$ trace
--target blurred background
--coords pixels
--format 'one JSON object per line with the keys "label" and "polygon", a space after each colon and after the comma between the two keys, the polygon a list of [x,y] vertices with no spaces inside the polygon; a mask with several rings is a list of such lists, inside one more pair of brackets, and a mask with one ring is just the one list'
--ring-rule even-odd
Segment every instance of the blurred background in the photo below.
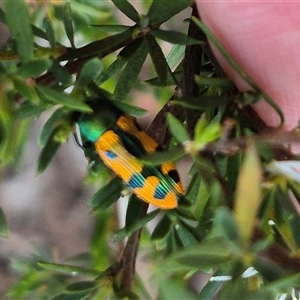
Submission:
{"label": "blurred background", "polygon": [[40,149],[36,143],[43,121],[43,117],[32,124],[29,134],[29,140],[25,148],[23,161],[17,171],[8,169],[4,171],[0,188],[0,204],[6,216],[10,230],[8,238],[0,238],[0,296],[16,279],[16,275],[10,267],[11,262],[17,258],[28,257],[42,251],[47,252],[50,257],[60,261],[87,251],[92,232],[93,216],[89,211],[87,201],[93,193],[92,189],[83,184],[86,174],[87,164],[82,151],[75,143],[72,136],[67,144],[63,145],[46,171],[42,175],[36,176],[36,164]]}

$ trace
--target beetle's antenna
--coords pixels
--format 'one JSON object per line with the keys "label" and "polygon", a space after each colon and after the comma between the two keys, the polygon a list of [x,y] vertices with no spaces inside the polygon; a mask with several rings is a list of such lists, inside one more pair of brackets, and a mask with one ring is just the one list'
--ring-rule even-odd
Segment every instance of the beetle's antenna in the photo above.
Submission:
{"label": "beetle's antenna", "polygon": [[77,124],[75,126],[75,133],[74,131],[73,135],[76,143],[83,151],[85,147],[84,146],[82,142],[81,137],[80,139],[78,132],[79,134],[79,128]]}
{"label": "beetle's antenna", "polygon": [[80,148],[84,150],[84,148],[82,144],[81,144],[77,133],[73,133],[74,138],[76,143]]}

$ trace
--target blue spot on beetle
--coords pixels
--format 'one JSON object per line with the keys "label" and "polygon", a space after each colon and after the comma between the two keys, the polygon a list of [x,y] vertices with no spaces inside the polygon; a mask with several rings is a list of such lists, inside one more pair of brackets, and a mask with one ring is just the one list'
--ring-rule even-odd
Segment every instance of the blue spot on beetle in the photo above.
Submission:
{"label": "blue spot on beetle", "polygon": [[138,188],[142,188],[144,185],[145,179],[141,174],[137,173],[135,174],[133,174],[127,184],[129,184],[127,185],[133,189]]}
{"label": "blue spot on beetle", "polygon": [[159,185],[158,185],[155,190],[154,194],[154,198],[159,199],[164,199],[166,197],[167,193],[167,191],[163,186]]}
{"label": "blue spot on beetle", "polygon": [[106,151],[106,156],[111,159],[114,159],[117,155],[114,153],[110,151]]}

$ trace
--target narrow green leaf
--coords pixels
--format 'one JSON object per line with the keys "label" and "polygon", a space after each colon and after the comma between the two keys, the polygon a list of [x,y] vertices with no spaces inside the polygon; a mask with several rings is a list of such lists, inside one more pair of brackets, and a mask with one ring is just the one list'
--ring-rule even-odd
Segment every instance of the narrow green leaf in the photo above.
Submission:
{"label": "narrow green leaf", "polygon": [[64,264],[59,264],[50,262],[42,261],[41,261],[37,263],[40,267],[46,270],[62,273],[73,274],[79,274],[91,276],[99,276],[103,273],[97,270],[81,267]]}
{"label": "narrow green leaf", "polygon": [[111,78],[122,69],[122,67],[128,62],[121,57],[118,57],[112,64],[108,66],[108,68],[101,73],[99,77],[96,81],[96,84],[99,86]]}
{"label": "narrow green leaf", "polygon": [[198,220],[190,210],[179,206],[175,209],[176,213],[181,220],[184,220],[195,225],[195,222]]}
{"label": "narrow green leaf", "polygon": [[69,60],[80,58],[97,56],[101,58],[103,56],[108,53],[111,53],[124,46],[124,42],[132,39],[133,28],[131,27],[127,30],[118,34],[113,35],[93,42],[83,47],[75,49],[70,49],[64,54],[60,57],[60,61]]}
{"label": "narrow green leaf", "polygon": [[[278,279],[278,280],[270,282],[270,283],[264,285],[261,289],[257,294],[258,297],[254,299],[267,299],[260,295],[264,295],[267,291],[269,295],[270,294],[272,293],[275,297],[273,298],[274,300],[275,298],[280,299],[281,298],[277,296],[284,294],[293,290],[294,288],[297,292],[298,291],[300,287],[300,275],[298,274],[293,274]],[[271,300],[272,298],[267,298]],[[297,297],[298,296],[294,297],[296,299]]]}
{"label": "narrow green leaf", "polygon": [[208,122],[206,118],[204,117],[200,118],[199,118],[197,122],[195,127],[195,131],[194,138],[195,138],[201,139],[201,135],[205,130],[208,125]]}
{"label": "narrow green leaf", "polygon": [[48,69],[51,65],[52,64],[51,60],[47,59],[39,59],[37,60],[33,60],[21,65],[22,66],[18,69],[18,73],[17,74],[23,78],[26,78],[30,77],[35,78],[37,77]]}
{"label": "narrow green leaf", "polygon": [[220,288],[224,283],[225,282],[219,281],[210,281],[206,283],[206,284],[200,292],[197,297],[197,300],[218,299],[216,297],[216,295]]}
{"label": "narrow green leaf", "polygon": [[174,226],[171,226],[169,232],[169,233],[166,237],[166,239],[162,239],[161,241],[167,244],[163,244],[162,247],[157,241],[160,242],[160,240],[156,240],[157,245],[158,243],[158,247],[165,248],[165,253],[169,255],[176,252],[179,249],[177,248],[181,248],[181,245],[178,245],[177,239],[176,239]]}
{"label": "narrow green leaf", "polygon": [[126,212],[125,225],[125,229],[128,231],[135,226],[135,224],[139,219],[142,215],[142,212],[145,211],[145,205],[147,205],[145,202],[141,201],[138,197],[133,194],[132,194],[129,199],[129,200]]}
{"label": "narrow green leaf", "polygon": [[[158,209],[155,210],[149,213],[142,217],[138,218],[136,214],[135,216],[131,209],[130,211],[127,209],[126,219],[127,225],[116,233],[113,238],[114,243],[115,242],[119,242],[125,238],[128,237],[134,232],[145,226],[145,225],[153,219],[159,214],[160,210]],[[136,203],[140,202],[139,205],[141,207],[147,205],[146,203],[139,199],[134,195],[130,197],[134,197],[136,201]],[[131,220],[130,216],[134,216]],[[134,211],[139,211],[135,209],[134,209]]]}
{"label": "narrow green leaf", "polygon": [[40,174],[46,169],[52,160],[54,156],[58,150],[61,145],[61,143],[55,140],[55,135],[57,132],[57,130],[53,131],[45,146],[42,150],[41,152],[38,160],[37,173]]}
{"label": "narrow green leaf", "polygon": [[238,98],[237,100],[240,106],[246,106],[250,104],[254,104],[258,102],[263,96],[261,93],[262,92],[254,91],[246,91],[242,93],[240,93]]}
{"label": "narrow green leaf", "polygon": [[34,25],[31,25],[32,31],[34,36],[41,38],[47,41],[48,41],[48,39],[47,35],[41,28]]}
{"label": "narrow green leaf", "polygon": [[81,291],[77,292],[64,292],[58,295],[53,297],[54,298],[50,298],[50,300],[82,300],[86,299],[86,298],[90,292],[88,291]]}
{"label": "narrow green leaf", "polygon": [[89,25],[92,27],[96,28],[105,32],[119,32],[117,33],[123,32],[129,29],[132,26],[120,25],[103,25],[99,24],[101,25]]}
{"label": "narrow green leaf", "polygon": [[[280,223],[275,221],[274,229],[276,229],[276,233],[278,230],[278,235],[281,239],[294,254],[298,251],[298,247],[297,242],[299,242],[298,234],[299,222],[299,218],[298,220],[295,218],[284,216],[285,218],[285,222]],[[297,213],[296,211],[293,213]],[[284,212],[285,216],[286,212]]]}
{"label": "narrow green leaf", "polygon": [[185,9],[192,5],[194,1],[190,0],[172,1],[172,3],[171,4],[169,0],[154,0],[149,10],[148,15],[150,22],[153,26],[153,24],[161,23],[167,20],[180,12]]}
{"label": "narrow green leaf", "polygon": [[147,165],[160,165],[167,162],[173,161],[173,162],[178,160],[184,156],[185,154],[184,150],[181,148],[173,148],[173,149],[166,151],[157,151],[153,153],[139,157],[139,161]]}
{"label": "narrow green leaf", "polygon": [[[193,202],[191,203],[195,203],[193,210],[193,214],[194,214],[196,218],[200,219],[203,215],[206,206],[211,196],[211,187],[207,184],[205,180],[201,180],[201,175],[197,172],[196,172],[193,177],[189,185],[187,192],[186,197],[192,197]],[[195,186],[191,185],[195,183]]]}
{"label": "narrow green leaf", "polygon": [[170,129],[173,136],[177,140],[181,143],[183,143],[189,141],[190,139],[189,135],[186,129],[182,123],[176,118],[172,115],[173,114],[168,113],[167,118],[168,124]]}
{"label": "narrow green leaf", "polygon": [[[166,82],[164,83],[162,83],[159,77],[155,77],[147,80],[145,82],[153,86],[163,87],[170,86],[174,85],[174,82],[179,82],[182,76],[182,71],[176,71],[172,73],[172,76],[167,76]],[[171,101],[167,102],[171,104]]]}
{"label": "narrow green leaf", "polygon": [[[185,192],[185,198],[191,203],[196,203],[200,204],[198,200],[197,202],[198,197],[202,201],[204,201],[200,203],[205,203],[207,200],[209,196],[209,192],[208,192],[207,188],[205,188],[204,195],[199,196],[200,192],[200,182],[203,183],[199,180],[201,180],[200,174],[197,172],[195,172],[190,179],[189,184]],[[199,207],[195,206],[193,212],[196,217],[200,218],[203,208],[201,204],[201,208],[197,209]]]}
{"label": "narrow green leaf", "polygon": [[200,86],[204,86],[215,87],[231,89],[235,88],[235,86],[232,81],[228,78],[221,77],[223,78],[217,77],[207,77],[196,75],[195,74],[195,79],[196,83]]}
{"label": "narrow green leaf", "polygon": [[24,103],[20,108],[16,109],[15,114],[16,112],[16,118],[18,119],[33,118],[38,116],[44,111],[48,109],[48,108],[45,104],[45,107],[43,104],[39,105],[38,106],[33,104],[30,102],[28,103]]}
{"label": "narrow green leaf", "polygon": [[[153,36],[149,35],[148,34],[145,38],[151,58],[158,76],[159,77],[162,84],[166,84],[167,80],[171,81],[173,77],[172,72],[169,67],[166,61],[166,59],[163,52],[161,48],[158,44]],[[174,79],[174,84],[176,84],[175,80]]]}
{"label": "narrow green leaf", "polygon": [[65,116],[66,112],[64,109],[60,108],[56,110],[46,122],[43,127],[41,131],[40,135],[38,139],[38,144],[43,147],[43,145],[44,147],[55,129],[57,128],[63,123],[64,119],[63,117]]}
{"label": "narrow green leaf", "polygon": [[70,42],[72,47],[75,48],[74,41],[74,34],[73,21],[72,17],[71,4],[70,2],[66,2],[66,4],[63,10],[63,21],[66,33],[68,38]]}
{"label": "narrow green leaf", "polygon": [[178,45],[174,45],[171,50],[168,54],[166,58],[166,60],[170,68],[171,68],[175,67],[178,63],[179,62],[183,59],[186,47],[183,45],[176,44]]}
{"label": "narrow green leaf", "polygon": [[33,59],[34,55],[33,36],[30,21],[30,17],[27,5],[24,0],[13,1],[9,0],[5,0],[4,5],[6,15],[5,15],[7,23],[9,27],[10,31],[16,42],[17,50],[18,53],[22,62],[25,63]]}
{"label": "narrow green leaf", "polygon": [[[194,156],[195,164],[195,165],[200,173],[202,178],[210,179],[215,178],[216,175],[215,170],[215,166],[208,160],[199,156],[195,157]],[[215,188],[217,188],[216,186]]]}
{"label": "narrow green leaf", "polygon": [[214,215],[214,225],[212,230],[210,234],[210,237],[219,237],[221,236],[231,241],[239,241],[239,234],[234,216],[229,210],[227,207],[221,207],[216,210],[216,211]]}
{"label": "narrow green leaf", "polygon": [[176,233],[177,233],[180,240],[183,246],[186,247],[189,245],[194,244],[198,241],[197,240],[193,234],[184,226],[180,223],[178,223],[175,227]]}
{"label": "narrow green leaf", "polygon": [[80,72],[79,77],[77,82],[77,86],[82,88],[85,87],[93,81],[99,76],[103,69],[103,65],[101,61],[96,57],[87,61],[83,66]]}
{"label": "narrow green leaf", "polygon": [[50,45],[53,50],[56,50],[56,39],[54,29],[52,25],[51,21],[49,17],[45,17],[43,20],[43,25],[46,31],[47,40],[48,40]]}
{"label": "narrow green leaf", "polygon": [[68,70],[63,66],[56,60],[54,60],[52,65],[51,70],[55,76],[59,81],[60,82],[65,86],[69,86],[72,82],[72,77]]}
{"label": "narrow green leaf", "polygon": [[121,180],[117,177],[113,179],[107,184],[98,190],[92,197],[87,204],[91,207],[93,211],[98,210],[105,210],[107,209],[115,202],[120,198],[122,189],[123,187]]}
{"label": "narrow green leaf", "polygon": [[160,212],[160,210],[158,209],[154,210],[149,213],[144,215],[144,213],[148,204],[142,201],[136,196],[134,194],[130,197],[126,213],[125,227],[126,233],[127,231],[127,236],[129,236],[135,231],[143,227],[149,222],[155,218]]}
{"label": "narrow green leaf", "polygon": [[169,234],[170,230],[172,224],[170,218],[169,218],[166,213],[161,220],[158,223],[153,231],[151,235],[151,240],[156,241],[164,238]]}
{"label": "narrow green leaf", "polygon": [[25,98],[29,100],[33,103],[36,104],[40,102],[40,99],[36,91],[33,86],[27,84],[24,80],[20,80],[19,78],[15,77],[11,79],[13,79],[14,86],[17,92]]}
{"label": "narrow green leaf", "polygon": [[2,128],[4,136],[9,137],[4,140],[1,148],[0,154],[0,158],[2,167],[11,164],[17,167],[23,154],[25,143],[28,138],[29,128],[29,120],[16,121],[11,114],[10,107],[5,105],[9,104],[4,102],[8,99],[6,98],[2,104],[2,109],[0,109],[0,115],[2,124]]}
{"label": "narrow green leaf", "polygon": [[177,300],[188,300],[195,300],[197,299],[195,295],[186,287],[184,285],[183,280],[174,279],[172,280],[168,278],[162,278],[159,282],[159,299],[162,300],[168,300],[172,299]]}
{"label": "narrow green leaf", "polygon": [[160,39],[168,42],[174,44],[184,45],[188,46],[189,45],[193,45],[200,44],[200,41],[185,34],[181,32],[169,30],[155,29],[151,29],[150,32],[152,34],[156,37]]}
{"label": "narrow green leaf", "polygon": [[235,278],[235,280],[229,280],[228,281],[229,277],[226,282],[223,282],[223,287],[218,294],[218,300],[237,299],[238,299],[243,295],[245,299],[249,300],[274,299],[269,293],[269,295],[265,295],[261,298],[257,299],[251,297],[247,297],[249,289],[249,285],[251,285],[245,280],[239,276],[239,277]]}
{"label": "narrow green leaf", "polygon": [[146,43],[143,42],[136,50],[132,56],[131,56],[126,65],[123,72],[118,81],[113,95],[113,99],[121,101],[124,100],[127,95],[133,87],[137,79],[145,60],[148,53],[147,47]]}
{"label": "narrow green leaf", "polygon": [[68,108],[70,108],[74,110],[78,110],[84,112],[92,112],[91,108],[86,104],[82,102],[78,99],[68,94],[47,87],[37,86],[36,84],[36,88],[41,97],[51,102],[62,105]]}
{"label": "narrow green leaf", "polygon": [[265,280],[270,281],[280,280],[280,279],[285,277],[286,273],[283,269],[282,269],[276,264],[270,260],[262,257],[257,257],[256,256],[253,262],[253,267],[262,275]]}
{"label": "narrow green leaf", "polygon": [[95,289],[99,284],[97,281],[81,281],[70,284],[66,287],[66,291],[73,292],[89,290]]}
{"label": "narrow green leaf", "polygon": [[140,107],[132,105],[123,101],[113,101],[112,99],[112,101],[115,105],[117,107],[122,111],[131,115],[140,116],[141,116],[145,115],[148,111]]}
{"label": "narrow green leaf", "polygon": [[126,0],[112,0],[112,1],[115,5],[121,11],[130,19],[137,23],[139,23],[140,20],[139,15],[135,8]]}
{"label": "narrow green leaf", "polygon": [[181,251],[171,256],[166,263],[168,264],[173,261],[188,267],[200,269],[203,269],[211,267],[219,267],[220,265],[229,261],[233,258],[234,252],[231,246],[222,239],[218,238],[207,240],[199,244],[192,245],[187,247]]}
{"label": "narrow green leaf", "polygon": [[[143,227],[157,216],[160,212],[160,211],[161,210],[158,209],[154,210],[149,213],[148,213],[143,217],[138,219],[133,222],[131,227],[128,229],[127,230],[128,235],[130,235],[135,231]],[[144,203],[143,203],[144,205],[146,204]],[[139,201],[141,201],[140,199]]]}
{"label": "narrow green leaf", "polygon": [[202,96],[200,97],[185,97],[179,100],[173,100],[169,102],[172,104],[178,104],[184,107],[185,107],[198,110],[204,110],[218,108],[218,107],[226,105],[232,101],[232,97],[226,96]]}
{"label": "narrow green leaf", "polygon": [[197,122],[195,128],[194,140],[193,145],[193,149],[199,151],[209,143],[215,141],[221,137],[222,130],[221,125],[217,122],[211,121],[213,122],[207,123],[207,122],[204,118],[200,118]]}
{"label": "narrow green leaf", "polygon": [[257,215],[258,211],[260,205],[262,200],[261,189],[261,181],[262,179],[261,168],[259,160],[254,144],[250,143],[247,148],[242,166],[239,175],[236,189],[234,209],[236,219],[242,241],[244,246],[247,246],[251,238],[253,229],[255,224],[255,219]]}
{"label": "narrow green leaf", "polygon": [[125,239],[125,238],[129,236],[129,234],[125,228],[124,226],[123,228],[118,231],[113,237],[113,239],[112,239],[114,243],[117,243]]}
{"label": "narrow green leaf", "polygon": [[0,236],[5,237],[7,237],[9,234],[9,230],[5,215],[3,211],[0,206]]}
{"label": "narrow green leaf", "polygon": [[300,187],[299,183],[295,182],[292,180],[288,180],[288,183],[287,181],[288,186],[291,190],[296,199],[297,199],[298,203],[300,203]]}
{"label": "narrow green leaf", "polygon": [[143,41],[142,39],[139,39],[127,45],[122,49],[118,55],[117,59],[104,71],[101,74],[97,80],[97,84],[100,85],[109,79],[122,69],[122,68],[133,54],[135,53],[136,49],[140,46]]}

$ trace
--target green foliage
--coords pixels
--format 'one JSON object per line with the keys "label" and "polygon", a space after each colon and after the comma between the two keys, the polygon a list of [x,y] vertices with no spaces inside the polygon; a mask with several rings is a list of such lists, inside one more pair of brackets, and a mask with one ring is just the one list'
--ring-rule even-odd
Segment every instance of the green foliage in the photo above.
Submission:
{"label": "green foliage", "polygon": [[[166,211],[154,210],[147,213],[148,205],[132,195],[129,200],[124,228],[117,228],[114,205],[122,193],[123,186],[119,178],[114,177],[108,182],[106,169],[91,145],[81,145],[89,162],[89,173],[104,185],[93,195],[88,204],[97,219],[88,255],[77,264],[72,261],[53,263],[53,257],[40,254],[30,260],[15,261],[13,267],[21,278],[6,296],[17,299],[142,299],[151,297],[142,279],[132,280],[133,289],[126,284],[126,276],[133,275],[138,245],[147,252],[154,267],[153,278],[160,299],[239,299],[277,299],[283,294],[292,295],[300,290],[299,268],[275,259],[269,252],[278,248],[287,260],[300,256],[299,215],[294,202],[300,203],[300,180],[297,157],[276,154],[282,143],[280,139],[260,134],[258,126],[246,113],[249,104],[257,102],[260,95],[275,109],[283,121],[283,115],[277,105],[241,69],[203,23],[193,16],[192,20],[254,90],[250,93],[238,93],[230,79],[220,77],[207,52],[202,52],[200,73],[191,79],[199,92],[194,95],[182,95],[177,91],[159,116],[163,121],[154,120],[155,130],[172,142],[163,142],[164,149],[139,158],[140,162],[151,166],[178,160],[184,156],[190,159],[189,171],[183,170],[182,175],[189,183],[177,209]],[[176,85],[181,92],[185,72],[183,60],[191,59],[185,52],[186,46],[198,46],[200,51],[204,42],[186,34],[185,23],[175,15],[186,9],[190,12],[191,0],[172,1],[166,0],[141,1],[141,6],[146,12],[140,13],[134,1],[117,0],[109,1],[63,1],[58,5],[39,0],[30,9],[24,0],[14,1],[6,0],[0,18],[9,27],[11,38],[0,55],[0,150],[1,171],[20,159],[27,138],[28,126],[45,111],[54,111],[41,130],[38,143],[42,147],[37,166],[38,173],[45,172],[55,154],[74,132],[78,116],[90,117],[93,106],[101,106],[101,96],[109,97],[120,111],[133,115],[142,115],[146,111],[134,103],[133,91],[146,89],[165,104]],[[190,287],[189,280],[198,273],[207,273],[211,277],[200,291]],[[127,242],[121,254],[112,251],[108,240]],[[0,235],[7,236],[9,232],[4,214],[0,208]],[[114,16],[118,9],[135,23],[128,26]],[[167,56],[164,52],[163,42],[174,44]],[[190,113],[196,117],[192,130],[188,130],[190,122]],[[155,224],[152,232],[148,232],[147,225],[151,220]]]}
{"label": "green foliage", "polygon": [[137,46],[134,52],[128,60],[123,72],[120,77],[114,91],[113,98],[120,101],[124,100],[126,96],[129,92],[137,79],[145,60],[147,55],[147,51],[146,44],[143,40],[140,44],[135,46]]}
{"label": "green foliage", "polygon": [[186,129],[181,122],[172,115],[168,113],[167,118],[168,122],[170,130],[171,130],[172,134],[178,141],[179,142],[183,144],[189,141],[190,139],[189,135]]}
{"label": "green foliage", "polygon": [[5,13],[6,11],[5,17],[6,21],[11,33],[14,38],[15,45],[21,61],[23,64],[28,62],[33,59],[34,53],[33,39],[33,35],[31,26],[30,22],[29,9],[24,1],[5,1]]}
{"label": "green foliage", "polygon": [[121,182],[119,178],[116,177],[110,181],[107,185],[105,185],[96,192],[92,197],[89,202],[89,206],[94,210],[104,210],[110,207],[113,203],[119,199],[122,188]]}

